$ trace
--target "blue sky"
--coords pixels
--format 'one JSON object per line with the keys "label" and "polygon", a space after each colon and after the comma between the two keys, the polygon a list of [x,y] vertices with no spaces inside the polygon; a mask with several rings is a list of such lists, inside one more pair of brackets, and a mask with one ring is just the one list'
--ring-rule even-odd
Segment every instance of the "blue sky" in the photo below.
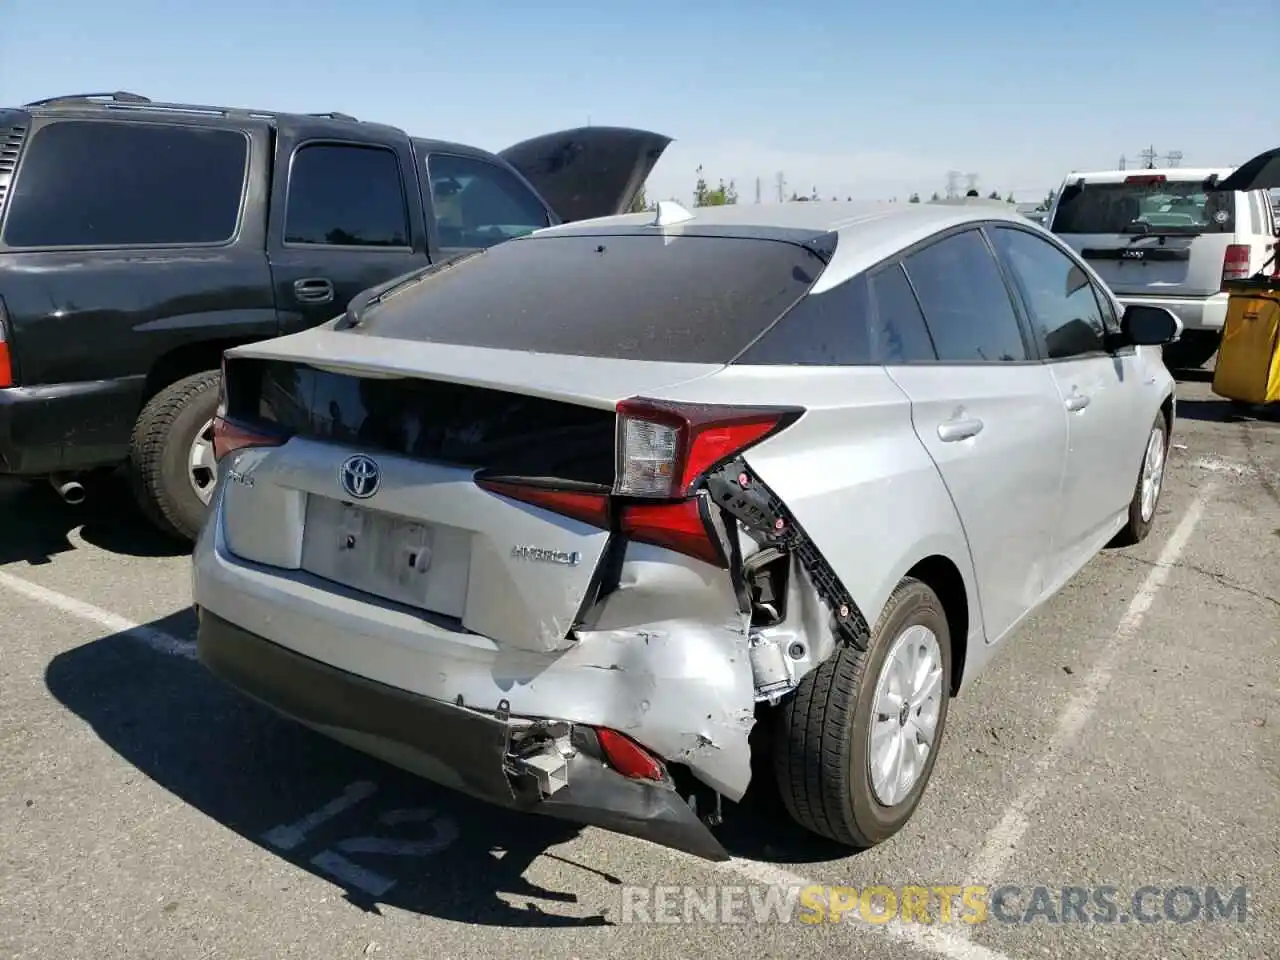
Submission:
{"label": "blue sky", "polygon": [[987,0],[974,4],[812,1],[794,6],[755,0],[434,3],[429,0],[226,0],[196,4],[178,0],[4,0],[0,17],[0,103],[13,104],[59,93],[127,89],[160,99],[310,111],[334,110],[496,150],[536,133],[591,123],[644,126],[677,138],[650,178],[650,196],[689,198],[700,163],[710,180],[735,179],[743,201],[753,200],[758,176],[766,203],[774,199],[776,172],[783,171],[790,189],[871,199],[943,190],[948,169],[979,174],[979,188],[1037,200],[1069,170],[1114,167],[1122,153],[1133,163],[1144,146],[1184,152],[1183,166],[1234,164],[1280,142],[1280,57],[1272,40],[1276,0],[1163,0],[1157,4],[1075,0],[1064,4]]}

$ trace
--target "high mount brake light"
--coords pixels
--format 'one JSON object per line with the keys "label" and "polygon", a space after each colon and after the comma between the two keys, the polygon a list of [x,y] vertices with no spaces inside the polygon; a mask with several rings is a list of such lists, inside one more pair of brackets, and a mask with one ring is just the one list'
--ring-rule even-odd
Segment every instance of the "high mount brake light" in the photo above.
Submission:
{"label": "high mount brake light", "polygon": [[1153,185],[1167,183],[1167,176],[1163,174],[1143,174],[1141,175],[1131,175],[1125,178],[1124,183],[1138,185]]}
{"label": "high mount brake light", "polygon": [[795,421],[803,411],[799,408],[691,404],[636,398],[617,404],[616,472],[612,491],[520,478],[478,477],[476,483],[487,490],[604,529],[615,528],[629,539],[663,547],[723,568],[729,564],[718,538],[709,528],[703,501],[696,496],[697,484],[708,470],[740,453]]}

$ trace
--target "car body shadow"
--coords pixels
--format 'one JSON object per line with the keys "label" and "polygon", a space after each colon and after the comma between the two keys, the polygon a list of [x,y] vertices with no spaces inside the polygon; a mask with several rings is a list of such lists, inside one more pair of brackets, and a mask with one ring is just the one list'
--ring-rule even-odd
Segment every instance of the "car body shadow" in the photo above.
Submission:
{"label": "car body shadow", "polygon": [[0,542],[0,565],[11,563],[46,565],[56,556],[77,549],[69,534],[75,529],[84,541],[112,553],[140,557],[168,557],[190,552],[190,545],[162,533],[146,519],[136,505],[124,479],[117,474],[90,477],[85,481],[86,501],[78,506],[65,503],[47,482],[0,478],[0,522],[5,530]]}
{"label": "car body shadow", "polygon": [[1237,403],[1224,398],[1208,399],[1179,399],[1177,403],[1177,418],[1202,422],[1223,423],[1273,422],[1280,420],[1279,405],[1253,405]]}
{"label": "car body shadow", "polygon": [[[627,881],[548,850],[579,835],[578,825],[478,803],[332,741],[239,694],[206,672],[185,647],[166,656],[132,633],[113,634],[56,656],[46,669],[46,685],[55,698],[84,722],[119,756],[186,803],[273,854],[342,888],[349,902],[374,913],[383,905],[459,922],[504,927],[611,926],[607,912],[574,916],[575,893],[541,888],[523,877],[539,856],[554,858],[616,886]],[[832,847],[789,828],[789,819],[750,797],[736,807],[722,839],[733,854],[769,858],[833,860]],[[194,636],[194,614],[188,609],[147,625],[148,635]],[[528,898],[525,906],[510,905],[502,895]],[[553,913],[542,909],[537,901],[559,906]]]}

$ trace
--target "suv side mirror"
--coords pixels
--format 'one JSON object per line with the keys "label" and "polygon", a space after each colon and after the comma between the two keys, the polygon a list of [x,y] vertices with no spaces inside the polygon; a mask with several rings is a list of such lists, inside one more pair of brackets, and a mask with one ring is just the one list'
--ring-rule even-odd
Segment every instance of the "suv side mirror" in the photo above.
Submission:
{"label": "suv side mirror", "polygon": [[1127,306],[1121,319],[1121,333],[1126,342],[1135,345],[1161,345],[1175,341],[1180,337],[1183,327],[1181,321],[1170,311],[1164,308],[1145,305],[1132,304]]}

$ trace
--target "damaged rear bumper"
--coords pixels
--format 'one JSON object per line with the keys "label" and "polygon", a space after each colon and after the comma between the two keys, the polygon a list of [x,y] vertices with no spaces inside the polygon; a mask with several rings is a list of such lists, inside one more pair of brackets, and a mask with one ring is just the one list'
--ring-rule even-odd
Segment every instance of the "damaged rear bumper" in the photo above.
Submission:
{"label": "damaged rear bumper", "polygon": [[391,687],[327,665],[293,652],[201,609],[197,644],[199,661],[214,674],[251,697],[300,722],[472,796],[494,804],[630,835],[710,860],[725,861],[729,855],[671,784],[627,778],[615,771],[590,751],[593,734],[574,729],[555,777],[562,782],[551,792],[512,754],[512,741],[520,722],[499,714],[486,713]]}

